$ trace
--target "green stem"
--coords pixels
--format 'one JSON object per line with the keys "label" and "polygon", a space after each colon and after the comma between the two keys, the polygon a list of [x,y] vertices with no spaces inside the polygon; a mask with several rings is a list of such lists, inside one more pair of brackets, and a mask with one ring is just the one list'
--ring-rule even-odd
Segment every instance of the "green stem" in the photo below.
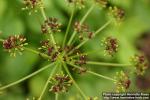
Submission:
{"label": "green stem", "polygon": [[[113,20],[111,20],[107,22],[94,33],[94,37],[101,31],[109,25],[112,21]],[[75,49],[77,49],[84,45],[84,44],[90,40],[91,39],[85,39],[85,40],[75,47]]]}
{"label": "green stem", "polygon": [[38,99],[38,100],[42,100],[42,98],[48,86],[50,80],[56,71],[58,63],[53,69],[49,76],[47,80],[41,93]]}
{"label": "green stem", "polygon": [[58,50],[58,48],[57,48],[55,40],[53,34],[50,34],[50,35],[52,42],[53,43],[56,50],[57,52]]}
{"label": "green stem", "polygon": [[87,100],[87,97],[84,93],[80,88],[76,82],[73,78],[66,65],[66,64],[63,63],[64,68],[68,75],[70,77],[73,82],[75,86],[81,94],[85,100]]}
{"label": "green stem", "polygon": [[44,20],[48,20],[47,19],[43,6],[42,8],[40,8],[42,16],[43,16]]}
{"label": "green stem", "polygon": [[[83,17],[80,22],[80,24],[84,24],[83,23],[91,12],[94,8],[95,4],[94,3]],[[70,39],[67,44],[68,45],[70,45],[74,38],[77,32],[75,31],[74,31]]]}
{"label": "green stem", "polygon": [[107,76],[102,75],[91,71],[87,71],[87,73],[100,77],[104,79],[116,82],[117,80],[114,79]]}
{"label": "green stem", "polygon": [[55,100],[58,100],[59,94],[57,93],[55,93]]}
{"label": "green stem", "polygon": [[10,87],[22,82],[28,79],[33,76],[34,76],[39,73],[45,70],[54,64],[54,63],[51,64],[46,66],[36,71],[31,74],[24,77],[16,81],[2,87],[0,87],[0,90],[3,90]]}
{"label": "green stem", "polygon": [[86,64],[93,65],[108,66],[112,66],[119,67],[129,66],[128,67],[132,66],[132,64],[123,64],[111,63],[100,62],[88,61],[87,60]]}
{"label": "green stem", "polygon": [[94,37],[95,36],[101,31],[109,25],[112,21],[113,20],[110,20],[107,22],[94,33]]}
{"label": "green stem", "polygon": [[[56,50],[57,52],[58,50],[56,46],[56,43],[53,35],[50,30],[49,28],[48,31],[49,35],[50,33],[50,39],[51,39],[54,46]],[[43,6],[42,8],[40,8],[42,16],[43,16],[44,20],[48,20],[47,19]]]}
{"label": "green stem", "polygon": [[89,9],[85,15],[83,17],[80,22],[80,24],[84,24],[82,23],[86,20],[87,16],[91,13],[91,11],[94,9],[95,5],[94,3]]}
{"label": "green stem", "polygon": [[75,8],[74,6],[72,13],[71,12],[71,16],[69,20],[69,21],[65,35],[63,42],[63,48],[65,45],[66,41],[69,31],[73,18],[75,9]]}
{"label": "green stem", "polygon": [[[87,71],[87,73],[92,74],[96,76],[100,77],[104,79],[110,80],[115,82],[116,80],[112,78],[99,74],[91,71]],[[78,69],[79,69],[81,68],[76,65],[68,63],[70,65]]]}
{"label": "green stem", "polygon": [[69,56],[69,58],[73,58],[78,57],[81,55],[87,55],[95,53],[101,50],[99,49],[100,50],[95,50],[87,52],[77,55],[78,54],[71,56]]}
{"label": "green stem", "polygon": [[41,55],[41,56],[49,59],[50,57],[49,56],[45,54],[32,49],[31,48],[23,47],[25,51],[26,50],[32,52],[36,54]]}

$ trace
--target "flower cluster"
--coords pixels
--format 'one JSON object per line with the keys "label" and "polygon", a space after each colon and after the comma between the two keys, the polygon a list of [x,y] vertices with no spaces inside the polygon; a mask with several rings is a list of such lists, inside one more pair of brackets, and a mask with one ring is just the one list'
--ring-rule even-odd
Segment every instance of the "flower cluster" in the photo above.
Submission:
{"label": "flower cluster", "polygon": [[82,55],[82,53],[79,57],[79,58],[76,62],[75,60],[75,64],[79,65],[80,66],[84,65],[85,63],[86,65],[86,55]]}
{"label": "flower cluster", "polygon": [[81,75],[87,72],[87,68],[82,66],[78,68],[72,68],[72,70],[76,72],[76,73]]}
{"label": "flower cluster", "polygon": [[22,51],[25,49],[23,47],[29,43],[25,43],[26,39],[24,36],[20,35],[16,35],[14,36],[10,36],[5,40],[3,41],[3,45],[4,49],[11,53],[11,56],[15,56],[17,51],[18,52],[20,53],[18,54],[22,54]]}
{"label": "flower cluster", "polygon": [[109,55],[113,56],[118,50],[118,40],[116,38],[110,37],[108,37],[103,40],[102,41],[102,45],[104,46],[105,50],[104,52]]}
{"label": "flower cluster", "polygon": [[44,24],[41,25],[41,29],[42,33],[47,34],[45,33],[49,33],[49,31],[53,33],[60,32],[61,31],[60,28],[61,24],[59,22],[58,24],[58,19],[57,18],[53,18],[51,17],[44,21]]}
{"label": "flower cluster", "polygon": [[85,38],[87,38],[91,39],[93,36],[93,32],[90,31],[88,25],[84,24],[80,24],[80,22],[75,22],[74,26],[74,30],[78,33],[79,33],[79,39],[82,40]]}
{"label": "flower cluster", "polygon": [[71,86],[73,82],[72,81],[68,75],[64,75],[63,73],[59,74],[55,74],[57,75],[53,78],[52,79],[51,81],[50,81],[53,85],[50,90],[51,91],[55,93],[58,92],[56,93],[61,92],[67,92],[69,87]]}
{"label": "flower cluster", "polygon": [[53,62],[57,60],[58,54],[59,54],[58,51],[56,51],[52,45],[51,45],[49,40],[44,40],[46,41],[41,41],[41,45],[43,45],[39,48],[38,48],[41,52],[49,56],[50,56],[50,60]]}
{"label": "flower cluster", "polygon": [[95,2],[99,4],[103,7],[106,8],[107,7],[109,3],[108,0],[95,0]]}
{"label": "flower cluster", "polygon": [[124,18],[125,14],[125,11],[121,8],[114,6],[116,7],[109,7],[110,12],[113,17],[118,21],[120,21]]}
{"label": "flower cluster", "polygon": [[[24,0],[24,3],[26,7],[22,9],[25,10],[34,10],[32,11],[37,12],[38,8],[43,7],[43,4],[41,0]],[[32,12],[28,13],[31,14],[31,13]]]}
{"label": "flower cluster", "polygon": [[122,71],[121,72],[117,72],[115,77],[116,81],[115,80],[116,88],[116,92],[126,92],[127,90],[128,89],[129,89],[131,82],[129,79],[128,75]]}
{"label": "flower cluster", "polygon": [[85,7],[85,0],[65,0],[70,4],[72,4],[80,8],[80,9]]}
{"label": "flower cluster", "polygon": [[144,55],[133,55],[135,56],[131,57],[131,64],[132,62],[135,67],[136,67],[136,71],[137,75],[142,75],[146,72],[145,71],[148,67],[148,62],[145,57]]}

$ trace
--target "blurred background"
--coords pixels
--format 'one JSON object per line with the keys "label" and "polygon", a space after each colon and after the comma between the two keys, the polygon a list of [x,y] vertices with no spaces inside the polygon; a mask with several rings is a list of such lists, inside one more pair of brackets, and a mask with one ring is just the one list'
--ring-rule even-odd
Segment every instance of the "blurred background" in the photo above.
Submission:
{"label": "blurred background", "polygon": [[[119,52],[113,57],[104,56],[104,53],[103,49],[95,54],[90,54],[88,57],[89,60],[96,61],[104,62],[125,63],[129,64],[129,58],[135,54],[144,53],[150,62],[150,0],[112,0],[113,3],[125,9],[125,19],[120,25],[112,24],[110,25],[102,31],[100,33],[97,37],[85,44],[85,45],[80,49],[85,52],[101,49],[101,41],[104,37],[109,36],[114,36],[118,38],[120,43]],[[36,48],[40,47],[40,42],[43,38],[43,36],[40,29],[42,21],[42,17],[40,13],[33,13],[32,15],[28,15],[28,11],[24,11],[20,10],[25,6],[22,4],[22,0],[0,0],[0,38],[4,39],[12,35],[17,34],[21,34],[25,35],[29,44],[28,46],[32,48]],[[15,57],[10,57],[8,53],[3,50],[2,43],[0,43],[0,84],[4,85],[17,80],[50,63],[38,55],[25,51],[23,55]],[[0,100],[24,100],[27,98],[38,97],[40,93],[49,74],[49,70],[46,70],[35,76],[21,83],[9,88],[0,95]],[[114,91],[115,87],[114,83],[108,80],[102,79],[98,77],[92,75],[86,74],[80,75],[72,73],[75,79],[84,92],[88,95],[92,97],[96,96],[101,97],[101,93],[105,91]],[[68,6],[64,0],[43,0],[47,16],[52,17],[56,17],[63,24],[62,28],[62,32],[55,34],[56,39],[58,44],[62,42],[64,35],[65,30],[67,26],[70,15],[72,8]],[[130,91],[138,91],[150,92],[150,69],[147,70],[145,76],[137,77],[132,71],[125,68],[118,68],[103,66],[89,66],[89,68],[95,72],[111,77],[113,77],[117,71],[123,70],[130,71],[131,80],[132,80]],[[93,31],[97,30],[101,26],[108,20],[108,15],[106,11],[97,5],[85,22],[90,26]],[[82,100],[78,92],[73,85],[68,92],[60,95],[60,100]],[[89,2],[84,9],[76,11],[74,21],[78,21],[85,14],[87,10],[91,5]],[[50,92],[46,92],[46,94],[43,100],[53,100],[54,94]],[[73,32],[71,31],[69,35]]]}

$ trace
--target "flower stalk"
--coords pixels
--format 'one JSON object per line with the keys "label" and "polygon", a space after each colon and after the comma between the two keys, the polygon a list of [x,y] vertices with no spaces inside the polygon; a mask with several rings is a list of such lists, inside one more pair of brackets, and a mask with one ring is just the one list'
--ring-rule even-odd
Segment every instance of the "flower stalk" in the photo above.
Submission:
{"label": "flower stalk", "polygon": [[[81,24],[85,21],[88,16],[92,11],[94,8],[95,4],[93,4],[89,9],[85,15],[83,17],[80,22],[80,24]],[[71,36],[70,40],[68,41],[67,45],[70,45],[74,38],[77,32],[75,30]]]}
{"label": "flower stalk", "polygon": [[0,87],[0,91],[8,88],[15,85],[20,83],[32,77],[45,70],[52,66],[54,63],[51,64],[46,66],[28,75],[16,81],[4,86]]}
{"label": "flower stalk", "polygon": [[38,100],[42,100],[42,98],[48,86],[50,80],[56,71],[58,66],[58,65],[57,63],[55,67],[54,65],[54,67],[47,80],[41,93],[38,99]]}
{"label": "flower stalk", "polygon": [[63,66],[65,70],[71,79],[72,79],[73,83],[78,90],[81,94],[83,96],[84,100],[87,100],[87,97],[84,93],[80,88],[73,78],[68,69],[66,65],[67,64],[63,64]]}

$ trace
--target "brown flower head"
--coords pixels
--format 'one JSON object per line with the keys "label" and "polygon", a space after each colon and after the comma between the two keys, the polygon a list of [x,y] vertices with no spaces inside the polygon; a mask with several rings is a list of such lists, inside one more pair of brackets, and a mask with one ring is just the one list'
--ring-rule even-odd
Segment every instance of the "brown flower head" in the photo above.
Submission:
{"label": "brown flower head", "polygon": [[25,10],[32,10],[28,13],[30,14],[33,12],[31,11],[37,12],[38,9],[44,6],[43,5],[43,4],[41,0],[24,0],[23,3],[25,4],[25,8],[22,9]]}
{"label": "brown flower head", "polygon": [[108,0],[95,0],[95,2],[101,5],[101,6],[105,8],[106,6],[107,8],[108,2],[109,4]]}
{"label": "brown flower head", "polygon": [[93,32],[90,31],[88,25],[84,24],[80,24],[80,22],[75,22],[74,26],[74,30],[78,33],[79,33],[79,39],[82,40],[85,38],[87,38],[91,39],[93,36]]}
{"label": "brown flower head", "polygon": [[16,35],[14,36],[10,36],[5,40],[3,41],[3,45],[4,49],[11,53],[11,56],[15,56],[17,51],[21,54],[23,54],[21,52],[25,49],[23,48],[26,44],[27,46],[27,43],[25,43],[26,39],[24,36],[20,35]]}
{"label": "brown flower head", "polygon": [[122,20],[125,16],[125,11],[121,8],[114,6],[116,7],[110,7],[110,12],[113,17],[118,21]]}
{"label": "brown flower head", "polygon": [[116,81],[115,83],[116,85],[116,92],[125,92],[129,89],[131,82],[129,79],[128,75],[122,71],[121,72],[117,72],[115,77]]}
{"label": "brown flower head", "polygon": [[148,67],[148,62],[145,57],[144,55],[133,55],[135,56],[131,57],[131,63],[135,66],[137,75],[142,75],[146,72],[145,71]]}
{"label": "brown flower head", "polygon": [[59,22],[58,24],[58,19],[57,18],[53,18],[51,17],[44,21],[44,24],[41,25],[41,29],[42,33],[46,34],[46,33],[50,32],[49,31],[53,33],[60,32],[61,31],[60,28],[61,24]]}
{"label": "brown flower head", "polygon": [[108,37],[103,40],[102,41],[102,45],[104,46],[105,50],[104,52],[109,55],[113,56],[118,50],[118,40],[116,38],[110,37]]}
{"label": "brown flower head", "polygon": [[53,85],[50,90],[51,91],[56,93],[57,91],[57,93],[60,92],[67,92],[69,87],[72,85],[72,81],[68,75],[64,75],[63,73],[59,74],[55,74],[57,75],[53,78],[52,78],[51,82]]}

